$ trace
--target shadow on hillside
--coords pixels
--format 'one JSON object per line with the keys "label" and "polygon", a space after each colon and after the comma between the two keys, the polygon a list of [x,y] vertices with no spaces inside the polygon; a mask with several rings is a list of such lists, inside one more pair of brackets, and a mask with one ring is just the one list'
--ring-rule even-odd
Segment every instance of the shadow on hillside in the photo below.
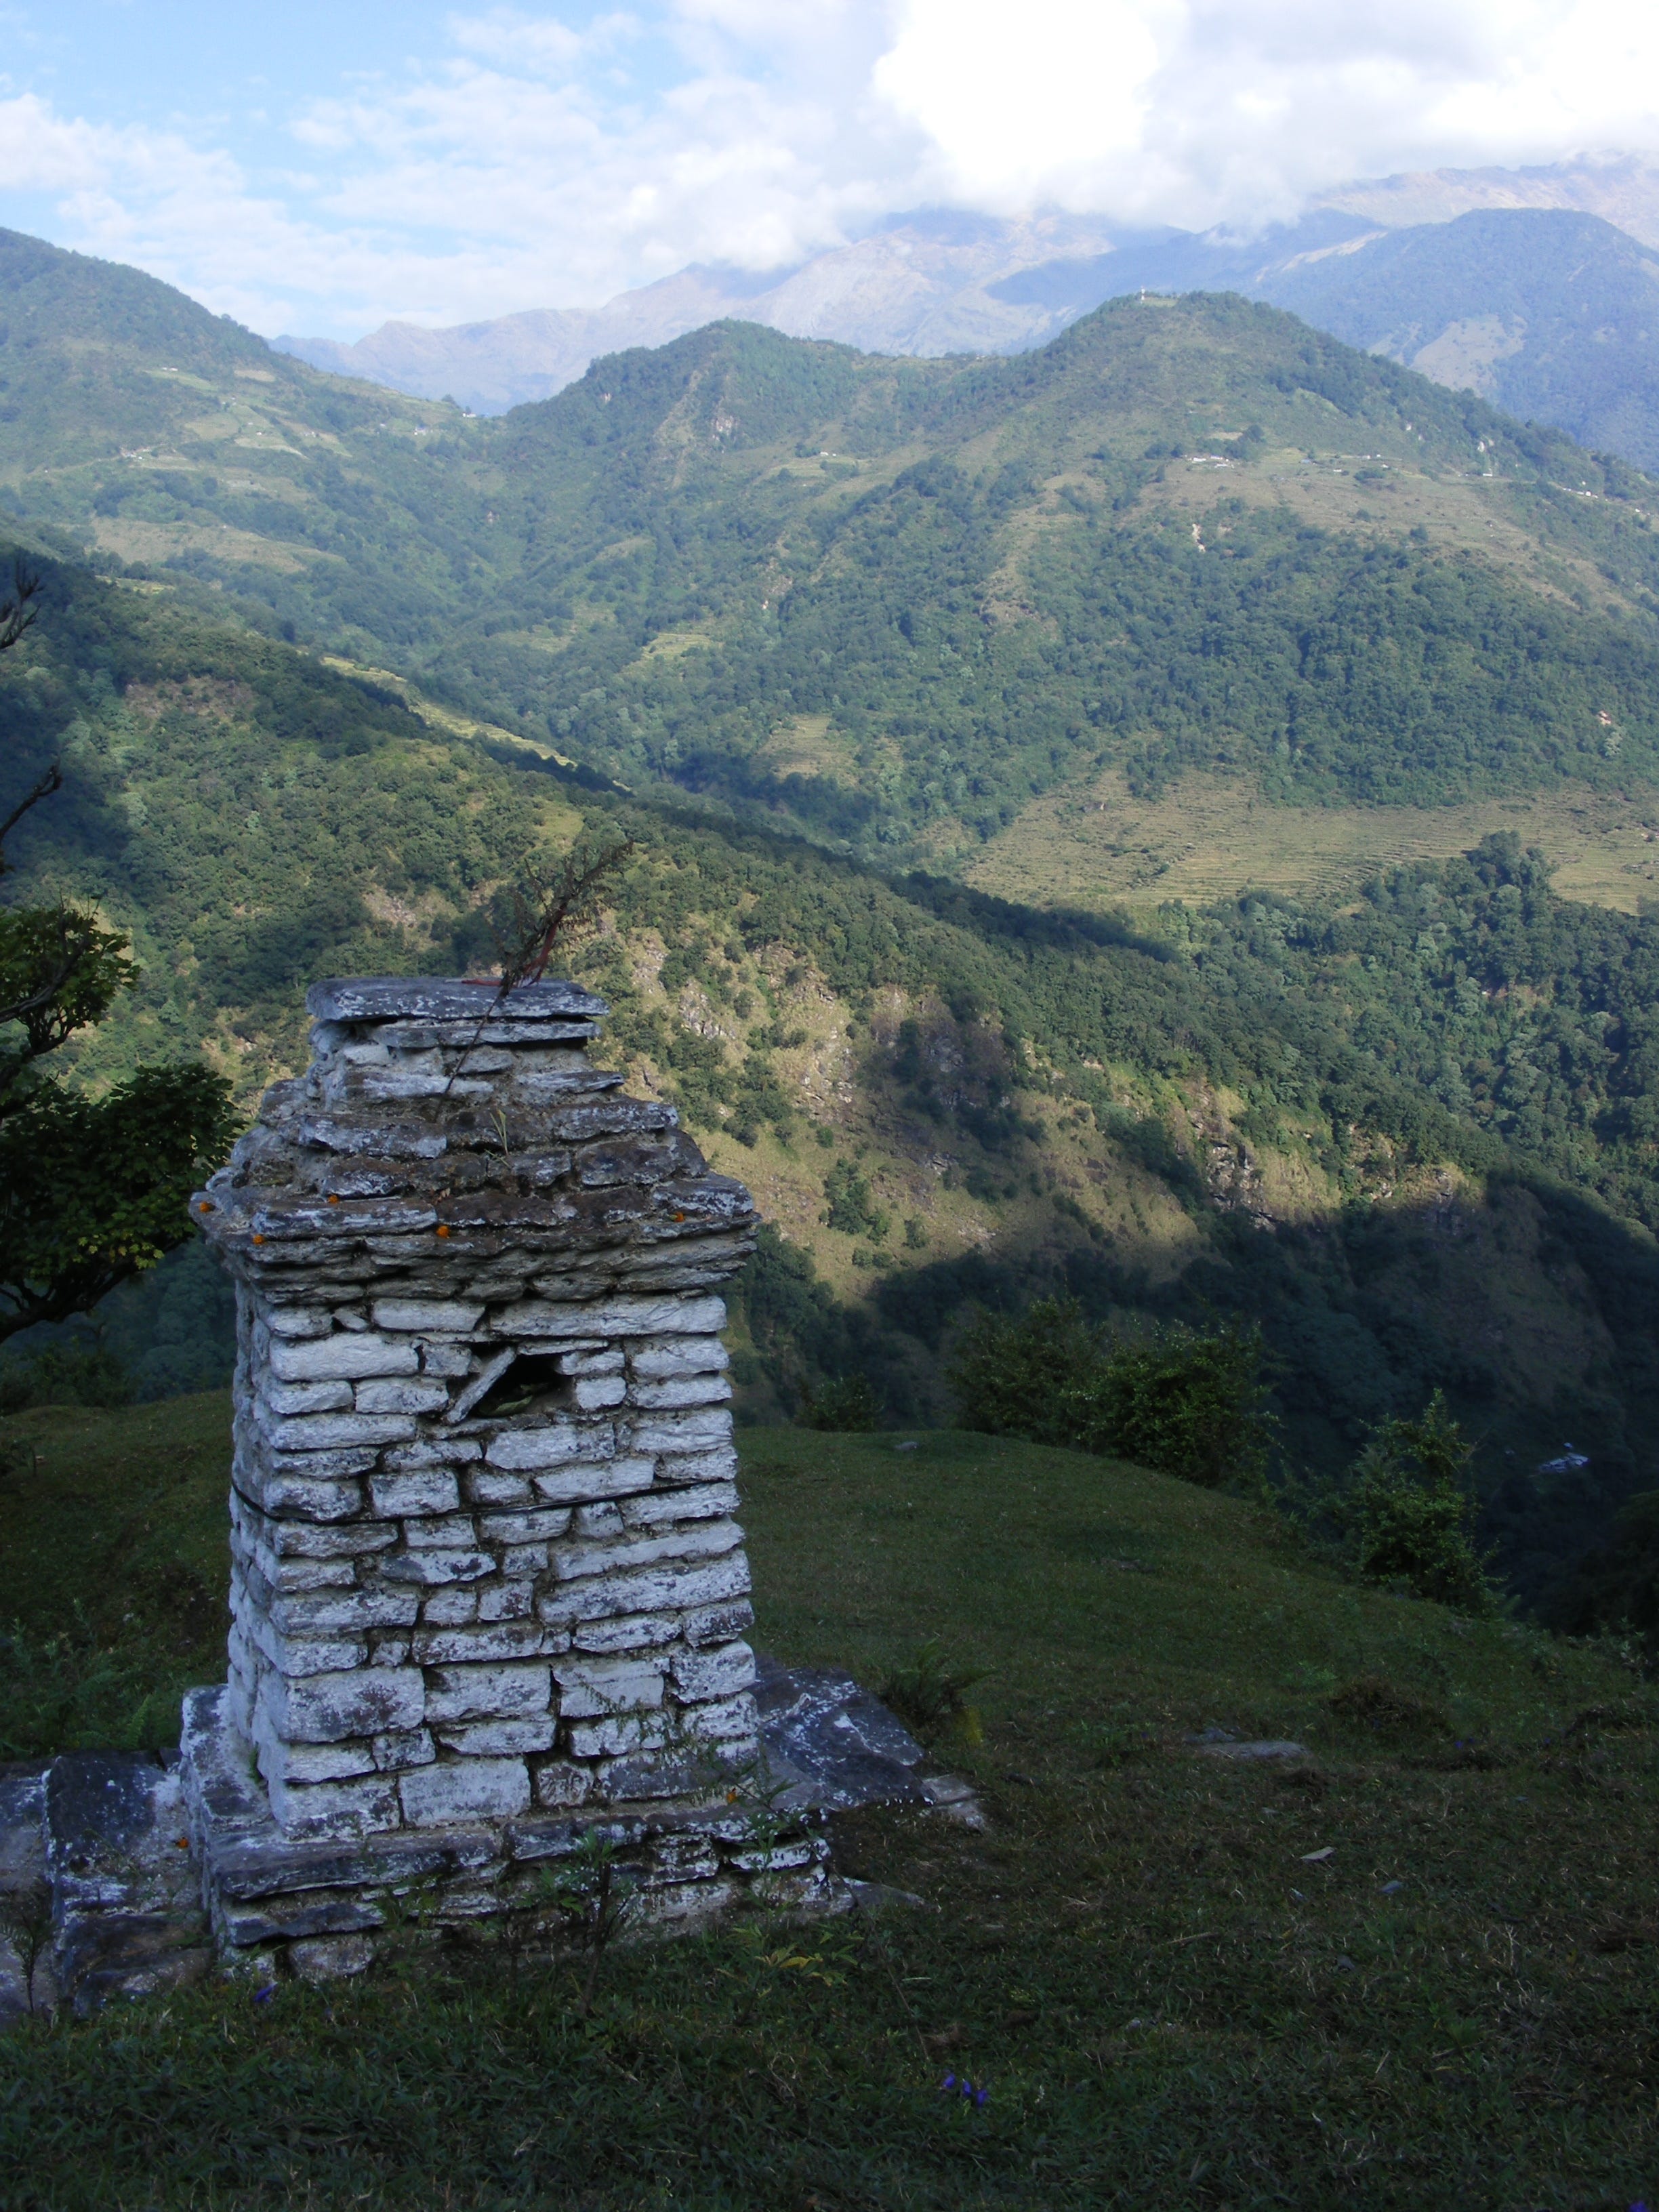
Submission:
{"label": "shadow on hillside", "polygon": [[[813,1277],[810,1262],[774,1238],[747,1271],[738,1293],[763,1361],[801,1372],[866,1373],[898,1419],[950,1416],[945,1371],[954,1335],[975,1310],[1015,1313],[1039,1295],[1068,1294],[1109,1327],[1236,1322],[1260,1327],[1269,1360],[1285,1458],[1294,1468],[1334,1478],[1349,1465],[1371,1425],[1390,1413],[1413,1413],[1442,1389],[1477,1448],[1474,1473],[1484,1503],[1482,1534],[1508,1583],[1529,1607],[1543,1604],[1576,1559],[1600,1539],[1625,1498],[1659,1485],[1659,1243],[1577,1194],[1530,1176],[1493,1176],[1484,1196],[1449,1193],[1418,1205],[1353,1205],[1335,1216],[1264,1231],[1240,1215],[1205,1209],[1199,1243],[1177,1254],[1080,1240],[1063,1221],[1038,1246],[1011,1244],[884,1274],[868,1309],[841,1304]],[[1571,1455],[1589,1463],[1546,1470]]]}

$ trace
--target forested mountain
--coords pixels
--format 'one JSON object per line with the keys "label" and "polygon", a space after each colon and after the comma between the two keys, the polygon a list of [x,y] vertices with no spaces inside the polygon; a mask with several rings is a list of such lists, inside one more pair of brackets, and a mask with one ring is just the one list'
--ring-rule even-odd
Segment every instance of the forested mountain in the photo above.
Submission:
{"label": "forested mountain", "polygon": [[1601,173],[1524,175],[1480,175],[1344,197],[1249,237],[1176,230],[1127,231],[1085,216],[1019,223],[939,211],[902,217],[778,277],[694,266],[592,310],[544,311],[436,331],[392,322],[354,345],[283,337],[277,346],[318,367],[492,413],[557,393],[602,353],[667,342],[727,316],[890,355],[1011,354],[1042,346],[1104,301],[1142,292],[1233,291],[1286,308],[1322,331],[1410,366],[1447,386],[1473,390],[1518,418],[1542,422],[1648,469],[1659,459],[1659,393],[1654,351],[1653,174]]}
{"label": "forested mountain", "polygon": [[1233,290],[1284,308],[1344,342],[1411,366],[1443,386],[1475,392],[1513,416],[1562,428],[1581,443],[1651,468],[1659,458],[1659,264],[1651,248],[1596,215],[1565,207],[1490,207],[1401,228],[1382,228],[1340,208],[1325,209],[1249,240],[1171,232],[1115,242],[1110,251],[1080,258],[1056,258],[1009,275],[990,289],[1009,307],[1049,313],[1057,327],[1110,298],[1145,288],[1162,292]]}
{"label": "forested mountain", "polygon": [[9,498],[29,520],[68,530],[129,574],[227,592],[255,623],[421,681],[436,694],[640,788],[674,787],[884,856],[956,866],[1044,789],[1094,764],[1121,765],[1143,789],[1194,765],[1245,774],[1294,802],[1425,803],[1577,780],[1605,787],[1654,773],[1659,549],[1638,477],[1262,308],[1225,298],[1113,304],[1036,355],[986,362],[884,360],[732,323],[599,364],[558,398],[487,423],[368,393],[287,362],[251,379],[247,339],[138,278],[149,321],[112,301],[94,339],[98,265],[59,255],[44,270],[20,245],[13,319],[23,357],[0,451]]}
{"label": "forested mountain", "polygon": [[1390,233],[1275,270],[1256,288],[1266,297],[1347,343],[1409,364],[1443,383],[1473,389],[1512,416],[1554,424],[1589,447],[1620,454],[1650,471],[1659,465],[1659,258],[1595,216],[1564,211],[1494,210],[1469,213],[1453,222]]}
{"label": "forested mountain", "polygon": [[[198,1042],[249,1097],[300,1054],[303,986],[322,972],[465,968],[487,954],[489,901],[531,853],[626,829],[637,857],[581,969],[615,1001],[612,1042],[640,1082],[677,1098],[717,1163],[751,1182],[775,1232],[744,1291],[741,1375],[750,1408],[775,1413],[824,1372],[867,1371],[897,1413],[940,1407],[939,1354],[971,1299],[1012,1304],[1054,1285],[1115,1316],[1233,1314],[1263,1324],[1292,1455],[1334,1468],[1379,1415],[1443,1387],[1479,1431],[1493,1531],[1534,1592],[1620,1498],[1656,1480],[1659,1199],[1650,1101],[1659,922],[1571,905],[1512,844],[1381,879],[1346,913],[1269,896],[1103,917],[999,902],[951,878],[1039,793],[1109,759],[1146,788],[1174,787],[1195,763],[1297,805],[1589,786],[1642,805],[1656,763],[1655,556],[1646,481],[1235,298],[1118,307],[1085,321],[1045,353],[1000,362],[893,362],[735,325],[601,364],[560,398],[489,424],[386,402],[293,364],[250,383],[251,340],[139,287],[131,316],[99,306],[98,274],[21,258],[10,300],[9,489],[47,580],[40,623],[0,670],[5,792],[61,751],[70,788],[30,818],[15,891],[75,890],[133,933],[144,981],[79,1059],[87,1080]],[[326,665],[321,651],[382,666],[634,787],[601,793],[422,722],[395,685]],[[176,1301],[166,1330],[124,1321],[157,1388],[185,1373],[191,1317]],[[1571,1436],[1590,1468],[1535,1476]]]}

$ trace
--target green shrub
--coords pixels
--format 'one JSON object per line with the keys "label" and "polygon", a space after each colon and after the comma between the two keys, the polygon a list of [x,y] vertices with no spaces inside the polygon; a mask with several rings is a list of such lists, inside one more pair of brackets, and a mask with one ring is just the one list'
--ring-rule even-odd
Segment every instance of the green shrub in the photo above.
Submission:
{"label": "green shrub", "polygon": [[799,1425],[816,1430],[842,1432],[864,1432],[878,1427],[884,1410],[880,1398],[868,1379],[860,1373],[829,1379],[814,1389],[803,1389]]}
{"label": "green shrub", "polygon": [[1264,1469],[1272,1427],[1261,1375],[1261,1346],[1254,1333],[1230,1329],[1207,1334],[1176,1326],[1114,1345],[1087,1322],[1075,1300],[1038,1300],[1018,1320],[985,1316],[963,1336],[950,1374],[966,1427],[1127,1457],[1162,1472],[1209,1486],[1257,1480]]}
{"label": "green shrub", "polygon": [[1582,1559],[1550,1609],[1550,1625],[1563,1632],[1577,1636],[1609,1635],[1632,1638],[1649,1666],[1659,1663],[1659,1491],[1646,1491],[1626,1498],[1615,1514],[1607,1540]]}
{"label": "green shrub", "polygon": [[1364,1580],[1381,1584],[1404,1583],[1419,1595],[1474,1616],[1491,1615],[1498,1603],[1473,1533],[1478,1507],[1467,1479],[1472,1451],[1437,1391],[1417,1420],[1390,1418],[1377,1427],[1358,1459],[1339,1509],[1354,1567]]}
{"label": "green shrub", "polygon": [[[1092,1418],[1079,1420],[1079,1440],[1092,1449],[1110,1450],[1164,1473],[1208,1487],[1259,1480],[1265,1471],[1271,1428],[1261,1375],[1261,1345],[1254,1334],[1236,1329],[1206,1334],[1176,1326],[1119,1346],[1109,1354],[1086,1411]],[[1080,1390],[1072,1395],[1082,1415],[1088,1402]]]}
{"label": "green shrub", "polygon": [[113,1409],[131,1403],[134,1395],[134,1382],[125,1362],[113,1351],[99,1343],[67,1341],[49,1344],[26,1359],[11,1358],[0,1365],[0,1415],[40,1406],[75,1405]]}
{"label": "green shrub", "polygon": [[948,1376],[957,1400],[963,1427],[989,1434],[1015,1436],[1041,1443],[1073,1446],[1079,1442],[1073,1395],[1080,1380],[1094,1376],[1103,1364],[1099,1334],[1085,1322],[1076,1300],[1043,1298],[1017,1319],[984,1314],[969,1327],[959,1341]]}

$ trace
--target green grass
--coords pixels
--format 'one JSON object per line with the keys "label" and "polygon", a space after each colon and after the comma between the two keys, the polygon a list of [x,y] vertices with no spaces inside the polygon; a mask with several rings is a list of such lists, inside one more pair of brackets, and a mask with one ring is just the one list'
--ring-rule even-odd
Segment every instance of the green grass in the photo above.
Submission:
{"label": "green grass", "polygon": [[191,1684],[222,1676],[226,1627],[229,1399],[220,1392],[108,1413],[70,1407],[39,1408],[0,1423],[0,1758],[36,1756],[58,1749],[144,1747],[177,1741],[179,1694]]}
{"label": "green grass", "polygon": [[1247,779],[1192,774],[1154,798],[1133,798],[1120,770],[1089,774],[1032,800],[1005,831],[984,846],[963,872],[973,888],[1019,903],[1104,912],[1116,906],[1147,908],[1173,899],[1202,906],[1255,890],[1336,908],[1358,899],[1366,884],[1395,869],[1455,858],[1493,833],[1512,833],[1549,863],[1554,891],[1575,901],[1634,914],[1659,895],[1658,794],[1640,785],[1617,795],[1567,784],[1546,794],[1486,799],[1455,807],[1309,808],[1270,803]]}
{"label": "green grass", "polygon": [[[1310,1561],[1262,1510],[1109,1462],[966,1435],[848,1437],[759,1429],[742,1438],[762,1644],[795,1661],[846,1665],[872,1683],[935,1635],[951,1661],[981,1666],[984,1743],[944,1754],[979,1782],[993,1824],[983,1836],[912,1814],[867,1814],[837,1826],[843,1868],[921,1894],[925,1907],[798,1936],[736,1932],[611,1957],[592,2018],[577,2016],[575,1963],[547,1967],[490,1948],[399,1954],[363,1982],[315,1993],[287,1983],[265,2003],[232,1984],[21,2033],[0,2050],[0,2200],[15,2206],[275,2205],[835,2208],[1085,2207],[1625,2207],[1655,2189],[1652,1863],[1659,1736],[1638,1687],[1595,1654],[1345,1584]],[[76,1539],[48,1536],[56,1498],[131,1498],[149,1567],[204,1570],[222,1481],[222,1399],[124,1415],[36,1413],[13,1425],[52,1439],[23,1513],[32,1574],[4,1547],[7,1600],[48,1617],[53,1575],[76,1570]],[[1212,1721],[1243,1734],[1296,1735],[1316,1756],[1310,1771],[1234,1769],[1193,1755],[1183,1739]],[[1331,1695],[1363,1676],[1392,1686],[1394,1731],[1333,1712]],[[982,2108],[939,2091],[948,2071],[988,2089]],[[0,1532],[20,1528],[15,1480]]]}

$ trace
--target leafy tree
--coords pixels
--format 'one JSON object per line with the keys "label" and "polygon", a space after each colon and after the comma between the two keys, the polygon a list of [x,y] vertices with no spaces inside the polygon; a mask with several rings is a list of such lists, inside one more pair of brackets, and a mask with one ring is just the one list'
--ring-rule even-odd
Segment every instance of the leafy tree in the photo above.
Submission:
{"label": "leafy tree", "polygon": [[1550,1625],[1566,1634],[1622,1633],[1639,1640],[1650,1667],[1659,1662],[1659,1491],[1644,1491],[1626,1499],[1615,1515],[1607,1540],[1586,1556],[1550,1609]]}
{"label": "leafy tree", "polygon": [[878,1242],[885,1238],[890,1223],[887,1212],[875,1202],[869,1178],[860,1176],[850,1162],[838,1160],[826,1176],[824,1188],[827,1206],[821,1218],[826,1226],[849,1235],[868,1232]]}
{"label": "leafy tree", "polygon": [[878,1426],[883,1411],[881,1398],[866,1376],[855,1373],[830,1378],[816,1388],[803,1388],[800,1425],[812,1429],[844,1433],[871,1431]]}
{"label": "leafy tree", "polygon": [[986,1433],[1018,1436],[1037,1443],[1066,1446],[1079,1442],[1074,1393],[1102,1365],[1099,1332],[1087,1322],[1076,1299],[1038,1299],[1018,1318],[983,1314],[963,1332],[949,1373],[964,1426]]}
{"label": "leafy tree", "polygon": [[1437,1391],[1416,1420],[1392,1417],[1379,1425],[1358,1459],[1340,1511],[1348,1533],[1353,1565],[1364,1580],[1379,1583],[1404,1583],[1420,1595],[1475,1616],[1495,1612],[1497,1599],[1473,1534],[1477,1505],[1467,1478],[1473,1451]]}
{"label": "leafy tree", "polygon": [[1233,1328],[1206,1334],[1177,1325],[1116,1347],[1106,1359],[1080,1427],[1085,1443],[1209,1488],[1259,1479],[1265,1468],[1271,1431],[1259,1338],[1251,1331]]}
{"label": "leafy tree", "polygon": [[1254,1333],[1235,1328],[1206,1334],[1176,1325],[1113,1345],[1087,1322],[1077,1300],[1039,1299],[1018,1320],[986,1316],[966,1333],[951,1374],[967,1426],[1131,1458],[1162,1472],[1211,1487],[1258,1477],[1264,1468],[1271,1427],[1261,1374],[1261,1343]]}
{"label": "leafy tree", "polygon": [[[94,914],[68,901],[0,911],[0,1340],[31,1326],[88,1311],[118,1285],[151,1265],[191,1234],[185,1207],[190,1188],[222,1156],[235,1131],[228,1085],[202,1066],[140,1068],[100,1098],[70,1088],[40,1063],[106,1014],[117,994],[138,980],[125,935],[106,929]],[[17,646],[34,620],[38,580],[18,567],[11,594],[0,606],[0,654]],[[0,876],[8,872],[3,842],[37,805],[63,788],[62,768],[53,762],[0,823]]]}

